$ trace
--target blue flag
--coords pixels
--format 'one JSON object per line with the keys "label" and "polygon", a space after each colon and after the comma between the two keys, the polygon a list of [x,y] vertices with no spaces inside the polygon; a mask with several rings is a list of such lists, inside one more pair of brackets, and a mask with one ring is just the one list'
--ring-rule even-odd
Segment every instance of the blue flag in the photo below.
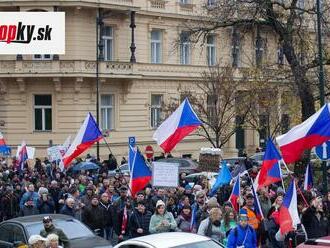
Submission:
{"label": "blue flag", "polygon": [[222,185],[229,184],[231,180],[232,179],[231,174],[227,166],[227,163],[224,161],[222,161],[221,164],[222,164],[222,168],[219,169],[218,177],[217,177],[216,181],[213,186],[209,195],[212,196],[213,196]]}

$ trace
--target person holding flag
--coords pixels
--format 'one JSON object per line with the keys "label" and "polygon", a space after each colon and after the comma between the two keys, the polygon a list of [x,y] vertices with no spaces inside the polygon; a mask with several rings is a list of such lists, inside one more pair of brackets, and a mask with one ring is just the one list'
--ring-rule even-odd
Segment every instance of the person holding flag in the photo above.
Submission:
{"label": "person holding flag", "polygon": [[221,167],[219,170],[218,176],[215,183],[214,184],[209,194],[210,197],[214,196],[220,187],[226,184],[229,184],[231,180],[232,179],[231,174],[227,166],[226,160],[225,162],[224,159],[221,163]]}

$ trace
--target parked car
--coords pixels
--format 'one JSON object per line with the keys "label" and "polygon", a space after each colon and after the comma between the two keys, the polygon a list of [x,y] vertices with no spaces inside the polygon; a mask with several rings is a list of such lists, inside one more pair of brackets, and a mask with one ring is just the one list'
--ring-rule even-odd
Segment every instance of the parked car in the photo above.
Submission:
{"label": "parked car", "polygon": [[159,162],[174,163],[178,163],[179,165],[179,173],[185,172],[185,173],[189,174],[199,172],[198,167],[199,167],[198,163],[188,158],[163,158],[165,159],[160,159],[156,161]]}
{"label": "parked car", "polygon": [[[50,216],[48,215],[31,215],[33,216],[20,217],[8,220],[0,223],[0,248],[6,248],[17,247],[18,244],[28,244],[28,240],[31,235],[39,234],[42,229],[43,231],[43,224],[42,220],[44,216]],[[110,242],[102,238],[97,236],[86,226],[78,220],[70,216],[53,214],[54,215],[50,215],[53,220],[53,224],[57,227],[63,230],[64,233],[66,234],[70,241],[71,248],[105,248],[112,247]]]}
{"label": "parked car", "polygon": [[144,236],[132,239],[122,242],[113,248],[126,248],[130,247],[147,248],[207,248],[221,248],[226,247],[208,237],[190,233],[178,232],[171,232],[165,233],[155,234]]}
{"label": "parked car", "polygon": [[316,239],[310,239],[301,244],[298,245],[297,248],[307,248],[318,247],[323,248],[330,247],[330,236],[325,236],[327,237],[324,237]]}
{"label": "parked car", "polygon": [[185,179],[186,179],[186,181],[193,184],[193,183],[197,182],[199,178],[204,177],[206,177],[208,180],[211,187],[212,187],[215,182],[217,177],[218,177],[218,173],[214,172],[208,172],[202,171],[204,172],[195,173],[187,175]]}
{"label": "parked car", "polygon": [[256,153],[248,158],[250,158],[250,159],[258,165],[261,166],[263,161],[264,153],[265,152],[258,152],[260,153]]}
{"label": "parked car", "polygon": [[[227,167],[228,167],[230,171],[234,170],[237,165],[244,165],[244,163],[245,157],[228,157],[230,158],[225,158],[222,160],[226,161],[227,165]],[[221,163],[220,166],[221,168]]]}
{"label": "parked car", "polygon": [[126,164],[120,165],[118,169],[108,171],[108,175],[113,177],[114,176],[117,174],[120,174],[121,173],[125,175],[125,176],[129,176],[130,174],[129,170],[129,166],[128,163],[124,163]]}

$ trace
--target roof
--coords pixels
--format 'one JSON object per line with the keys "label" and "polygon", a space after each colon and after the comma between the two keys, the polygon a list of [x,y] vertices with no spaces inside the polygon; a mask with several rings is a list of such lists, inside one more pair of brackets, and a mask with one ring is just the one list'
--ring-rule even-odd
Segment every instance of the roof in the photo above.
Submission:
{"label": "roof", "polygon": [[[34,223],[38,223],[42,222],[44,216],[52,216],[50,217],[54,220],[70,220],[75,219],[71,216],[59,214],[43,214],[41,215],[34,215],[22,217],[11,219],[7,221],[6,222],[15,222],[23,224],[21,225],[26,225]],[[1,222],[4,223],[6,223],[5,222]]]}
{"label": "roof", "polygon": [[[195,234],[182,232],[170,232],[166,233],[162,233],[149,235],[136,238],[127,241],[137,241],[147,243],[154,246],[158,248],[166,248],[183,245],[189,243],[193,243],[211,240],[211,239],[205,236],[203,236]],[[154,245],[157,244],[156,246]]]}

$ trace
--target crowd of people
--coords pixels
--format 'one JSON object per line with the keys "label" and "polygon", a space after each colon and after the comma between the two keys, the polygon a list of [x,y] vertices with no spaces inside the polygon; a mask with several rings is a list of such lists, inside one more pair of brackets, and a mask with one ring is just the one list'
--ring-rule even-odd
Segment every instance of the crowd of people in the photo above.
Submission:
{"label": "crowd of people", "polygon": [[[290,246],[294,247],[296,242],[310,238],[316,238],[329,235],[330,229],[330,193],[313,190],[298,195],[298,206],[301,222],[296,231],[290,233],[284,237],[279,234],[279,213],[285,194],[281,184],[274,184],[257,191],[264,219],[258,218],[254,208],[255,197],[251,190],[250,180],[241,180],[241,196],[239,201],[240,209],[236,211],[228,200],[232,189],[232,185],[221,186],[215,196],[209,197],[210,186],[207,179],[202,177],[190,184],[186,179],[186,173],[181,173],[178,188],[156,188],[149,185],[139,192],[135,198],[130,197],[129,177],[119,172],[109,176],[109,170],[117,167],[115,159],[112,155],[110,161],[104,161],[98,171],[62,172],[56,163],[51,163],[46,159],[42,161],[37,159],[34,166],[26,166],[23,171],[18,169],[15,159],[10,160],[1,157],[0,166],[0,222],[20,216],[57,213],[71,216],[85,223],[89,228],[114,244],[135,237],[156,233],[176,231],[195,233],[213,238],[227,247],[255,247],[260,246],[277,248]],[[54,225],[50,216],[43,218],[44,228],[39,235],[31,235],[29,242],[32,247],[70,247],[70,242],[64,233]],[[250,170],[251,177],[255,177],[255,170]],[[90,155],[87,160],[95,161]],[[127,162],[124,158],[122,163]]]}

